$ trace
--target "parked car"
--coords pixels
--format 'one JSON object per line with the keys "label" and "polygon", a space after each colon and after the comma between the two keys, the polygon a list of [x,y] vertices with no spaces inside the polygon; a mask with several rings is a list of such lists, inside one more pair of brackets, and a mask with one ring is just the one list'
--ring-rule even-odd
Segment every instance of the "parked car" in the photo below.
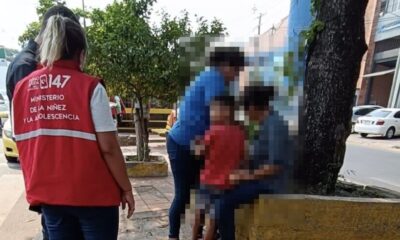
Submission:
{"label": "parked car", "polygon": [[0,118],[4,121],[2,122],[3,124],[5,120],[8,119],[9,111],[9,106],[8,102],[0,99]]}
{"label": "parked car", "polygon": [[9,107],[10,105],[6,94],[1,89],[0,92],[0,130],[2,133],[2,129],[6,120],[8,119],[9,115]]}
{"label": "parked car", "polygon": [[0,59],[0,87],[2,84],[3,88],[0,88],[0,132],[5,121],[8,117],[9,107],[9,101],[6,92],[5,87],[6,79],[6,75],[8,67],[8,62],[3,59]]}
{"label": "parked car", "polygon": [[397,135],[400,135],[400,109],[388,108],[381,108],[383,109],[378,109],[371,112],[365,116],[359,117],[355,126],[355,131],[361,134],[362,137],[367,137],[368,134],[379,135],[386,137],[388,139],[390,139]]}
{"label": "parked car", "polygon": [[5,123],[3,129],[3,135],[2,139],[3,143],[3,151],[8,162],[14,162],[18,161],[19,154],[18,151],[16,143],[13,138],[12,130],[10,120],[8,119]]}
{"label": "parked car", "polygon": [[352,132],[356,132],[355,131],[354,127],[356,123],[358,118],[362,116],[364,116],[373,111],[377,109],[379,109],[383,108],[383,107],[376,105],[359,105],[361,106],[357,106],[353,107],[352,112]]}

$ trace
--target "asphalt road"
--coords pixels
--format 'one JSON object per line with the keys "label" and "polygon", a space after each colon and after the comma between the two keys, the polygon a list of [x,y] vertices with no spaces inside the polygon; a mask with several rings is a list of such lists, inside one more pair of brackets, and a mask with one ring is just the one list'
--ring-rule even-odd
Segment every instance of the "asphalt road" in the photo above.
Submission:
{"label": "asphalt road", "polygon": [[40,217],[35,213],[26,209],[28,209],[28,205],[25,199],[23,177],[18,163],[7,163],[3,153],[3,148],[1,138],[0,141],[0,240],[12,240],[35,239],[40,231]]}
{"label": "asphalt road", "polygon": [[391,150],[374,148],[352,143],[348,143],[344,163],[340,172],[344,177],[344,178],[360,184],[376,186],[381,187],[400,192],[400,150]]}

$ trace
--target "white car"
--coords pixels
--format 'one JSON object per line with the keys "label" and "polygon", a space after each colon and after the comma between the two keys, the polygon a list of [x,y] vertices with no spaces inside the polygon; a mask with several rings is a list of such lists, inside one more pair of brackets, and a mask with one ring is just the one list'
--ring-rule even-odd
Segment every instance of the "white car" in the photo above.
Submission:
{"label": "white car", "polygon": [[383,107],[376,105],[359,105],[361,106],[357,106],[353,107],[352,112],[353,112],[352,117],[352,133],[356,131],[355,130],[354,128],[358,118],[366,115],[374,110],[383,108]]}
{"label": "white car", "polygon": [[365,116],[358,118],[357,122],[355,126],[355,131],[361,134],[362,137],[367,137],[368,134],[379,135],[386,137],[388,139],[390,139],[397,135],[400,135],[400,109],[388,108],[384,108],[382,109],[378,109],[371,112]]}

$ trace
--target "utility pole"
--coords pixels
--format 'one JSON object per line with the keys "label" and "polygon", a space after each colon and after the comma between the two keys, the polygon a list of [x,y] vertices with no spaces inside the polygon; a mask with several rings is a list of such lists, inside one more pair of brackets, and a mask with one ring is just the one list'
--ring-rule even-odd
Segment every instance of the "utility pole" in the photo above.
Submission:
{"label": "utility pole", "polygon": [[[82,0],[82,9],[84,14],[85,14],[85,4],[84,0]],[[83,16],[83,23],[85,30],[86,28],[86,20],[85,16]]]}
{"label": "utility pole", "polygon": [[262,18],[264,14],[260,13],[258,17],[258,35],[262,34],[261,33],[261,28]]}
{"label": "utility pole", "polygon": [[[257,32],[259,36],[261,33],[262,18],[265,14],[266,13],[261,13],[261,11],[257,17],[256,17],[258,20],[258,24],[257,26],[258,32]],[[258,11],[257,7],[255,6],[252,8],[253,14],[256,14]]]}
{"label": "utility pole", "polygon": [[[266,14],[260,12],[257,17],[258,21],[258,24],[257,29],[258,29],[256,38],[255,36],[254,39],[254,53],[255,59],[253,75],[254,80],[257,81],[261,82],[262,80],[261,72],[260,67],[261,64],[260,59],[260,39],[261,31],[262,17]],[[252,10],[253,10],[253,14],[256,14],[258,11],[257,7],[255,5]]]}

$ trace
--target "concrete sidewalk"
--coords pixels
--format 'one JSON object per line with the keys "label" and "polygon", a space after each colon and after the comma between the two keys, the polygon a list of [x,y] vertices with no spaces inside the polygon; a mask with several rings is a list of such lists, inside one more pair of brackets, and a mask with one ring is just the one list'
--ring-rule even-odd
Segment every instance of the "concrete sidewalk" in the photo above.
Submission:
{"label": "concrete sidewalk", "polygon": [[[132,184],[134,197],[135,197],[136,207],[134,215],[129,219],[126,218],[126,211],[120,210],[119,240],[161,240],[168,239],[168,234],[169,230],[168,226],[168,210],[174,196],[174,186],[171,171],[169,171],[169,177],[151,178],[130,178]],[[159,155],[159,154],[167,156],[165,143],[150,143],[151,153]],[[180,239],[191,239],[191,231],[190,224],[182,222]],[[136,146],[122,148],[124,155],[131,154],[136,152]],[[41,233],[34,240],[41,240]]]}
{"label": "concrete sidewalk", "polygon": [[[130,178],[132,185],[136,203],[136,209],[134,215],[129,219],[126,218],[126,210],[124,211],[120,208],[119,229],[118,240],[168,240],[168,210],[171,204],[173,197],[174,187],[172,177],[168,176],[169,177],[157,178]],[[182,222],[180,239],[191,239],[191,229],[189,224]],[[34,240],[43,240],[41,234],[38,234]]]}
{"label": "concrete sidewalk", "polygon": [[[126,212],[120,211],[120,223],[119,240],[153,240],[168,239],[168,211],[174,196],[174,185],[171,171],[169,171],[168,177],[154,178],[130,178],[132,185],[136,203],[136,209],[134,215],[131,219],[126,219]],[[150,143],[151,152],[152,154],[163,155],[168,159],[165,143]],[[180,239],[191,239],[191,231],[190,224],[182,222],[181,233]],[[136,146],[122,148],[124,155],[136,153]]]}
{"label": "concrete sidewalk", "polygon": [[[173,180],[171,176],[158,178],[131,178],[136,205],[136,209],[134,215],[129,219],[126,218],[126,210],[124,211],[120,208],[119,232],[118,240],[167,240],[168,238],[169,227],[168,222],[168,212],[174,193]],[[191,228],[189,223],[182,222],[180,239],[191,239]],[[40,234],[33,240],[42,240],[41,234]]]}
{"label": "concrete sidewalk", "polygon": [[[173,180],[171,176],[161,178],[153,178],[131,179],[136,203],[136,210],[133,217],[130,219],[126,219],[126,212],[120,211],[120,217],[119,240],[153,240],[168,239],[168,210],[174,195],[174,191]],[[182,223],[181,235],[180,239],[191,239],[191,232],[190,225],[186,223]]]}

